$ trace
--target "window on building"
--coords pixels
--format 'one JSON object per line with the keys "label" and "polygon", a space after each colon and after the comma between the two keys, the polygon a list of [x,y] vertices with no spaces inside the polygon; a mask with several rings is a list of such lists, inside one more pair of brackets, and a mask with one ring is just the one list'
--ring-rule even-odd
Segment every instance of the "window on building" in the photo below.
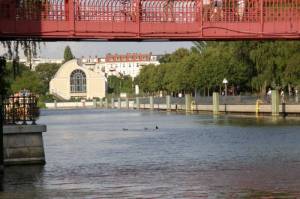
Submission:
{"label": "window on building", "polygon": [[86,74],[81,70],[74,70],[71,74],[70,79],[70,83],[71,93],[85,93],[86,91]]}

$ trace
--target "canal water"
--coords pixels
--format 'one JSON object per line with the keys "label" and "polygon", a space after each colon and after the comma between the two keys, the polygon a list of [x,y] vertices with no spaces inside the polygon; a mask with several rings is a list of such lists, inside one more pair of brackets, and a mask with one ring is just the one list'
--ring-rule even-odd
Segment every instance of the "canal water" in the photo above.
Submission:
{"label": "canal water", "polygon": [[0,198],[29,198],[91,198],[211,198],[300,198],[300,121],[292,118],[275,120],[271,118],[261,118],[234,116],[190,115],[162,112],[106,110],[46,110],[42,112],[38,123],[48,125],[48,132],[44,134],[44,141],[47,164],[43,166],[21,166],[7,167],[2,180]]}

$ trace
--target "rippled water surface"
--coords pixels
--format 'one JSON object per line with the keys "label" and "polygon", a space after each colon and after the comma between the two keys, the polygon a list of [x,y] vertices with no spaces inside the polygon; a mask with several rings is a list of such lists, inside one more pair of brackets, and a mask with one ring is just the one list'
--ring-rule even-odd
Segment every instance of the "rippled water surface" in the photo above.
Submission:
{"label": "rippled water surface", "polygon": [[[258,119],[249,117],[223,116],[216,118],[210,115],[189,115],[159,112],[149,112],[106,110],[43,110],[39,123],[48,125],[48,132],[44,134],[44,140],[47,164],[43,166],[29,166],[7,167],[2,182],[2,190],[0,198],[135,198],[300,198],[300,121],[296,119],[280,120],[275,121],[271,118],[262,118]],[[160,129],[155,130],[156,124]]]}

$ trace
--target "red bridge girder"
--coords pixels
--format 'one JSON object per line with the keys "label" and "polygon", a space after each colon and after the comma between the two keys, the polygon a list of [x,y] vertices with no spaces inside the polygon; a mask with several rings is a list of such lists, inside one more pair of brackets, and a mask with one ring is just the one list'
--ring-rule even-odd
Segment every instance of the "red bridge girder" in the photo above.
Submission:
{"label": "red bridge girder", "polygon": [[300,39],[300,0],[0,0],[0,40],[29,38],[47,40],[135,40],[156,39],[179,40],[230,40],[253,39]]}

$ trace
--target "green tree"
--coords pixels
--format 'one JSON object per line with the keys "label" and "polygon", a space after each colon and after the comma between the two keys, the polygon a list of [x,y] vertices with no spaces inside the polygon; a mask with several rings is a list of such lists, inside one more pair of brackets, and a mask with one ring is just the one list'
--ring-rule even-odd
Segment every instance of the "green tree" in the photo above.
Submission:
{"label": "green tree", "polygon": [[71,60],[75,58],[72,53],[70,46],[66,46],[64,52],[64,62],[70,61]]}
{"label": "green tree", "polygon": [[35,71],[40,79],[41,79],[43,84],[47,90],[48,92],[49,88],[49,84],[51,80],[55,75],[56,73],[59,69],[61,65],[60,64],[46,63],[44,64],[40,64],[36,66]]}
{"label": "green tree", "polygon": [[294,87],[299,87],[300,85],[300,53],[295,53],[295,54],[291,56],[287,63],[287,67],[285,68],[284,75],[285,82],[290,85]]}
{"label": "green tree", "polygon": [[122,92],[130,94],[134,93],[133,92],[133,82],[131,77],[129,76],[123,76],[119,77],[115,76],[109,76],[108,79],[108,93],[112,94],[116,94],[117,95],[121,93]]}
{"label": "green tree", "polygon": [[43,95],[47,89],[37,74],[38,73],[36,73],[32,71],[25,71],[21,76],[17,77],[15,81],[12,83],[11,88],[13,93],[19,92],[19,91],[24,89],[28,90],[33,93],[41,95]]}

